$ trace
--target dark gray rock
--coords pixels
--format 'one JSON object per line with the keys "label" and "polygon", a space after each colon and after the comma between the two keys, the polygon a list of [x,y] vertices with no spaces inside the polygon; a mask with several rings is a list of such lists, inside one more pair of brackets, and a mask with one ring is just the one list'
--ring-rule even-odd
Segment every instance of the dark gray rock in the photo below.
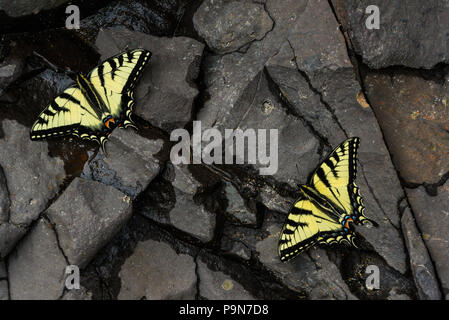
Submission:
{"label": "dark gray rock", "polygon": [[433,80],[424,79],[419,73],[411,71],[404,71],[398,74],[375,72],[368,73],[364,80],[367,95],[381,127],[396,167],[404,180],[410,183],[434,183],[439,182],[442,176],[449,171],[449,163],[448,159],[449,149],[449,120],[446,97],[448,90],[447,82],[442,84]]}
{"label": "dark gray rock", "polygon": [[0,280],[0,301],[5,300],[9,300],[9,295],[8,284],[7,280]]}
{"label": "dark gray rock", "polygon": [[[222,123],[222,128],[237,128],[242,130],[253,129],[257,135],[257,130],[262,129],[267,130],[266,134],[267,140],[265,145],[258,143],[258,148],[266,148],[268,155],[270,148],[269,128],[278,130],[278,139],[277,143],[278,149],[278,154],[277,163],[269,163],[273,170],[271,174],[273,178],[280,182],[286,183],[294,187],[300,182],[306,180],[310,172],[314,169],[318,162],[319,158],[318,150],[320,145],[319,141],[300,120],[288,113],[281,101],[274,95],[270,89],[270,82],[262,71],[248,86],[239,100],[235,104],[231,114]],[[260,170],[268,167],[260,163],[259,158],[253,167]],[[247,163],[248,144],[245,144],[245,160]],[[244,155],[236,155],[239,159]]]}
{"label": "dark gray rock", "polygon": [[196,287],[197,277],[195,271],[195,262],[191,256],[184,254],[177,254],[168,244],[152,240],[138,243],[136,248],[133,253],[125,262],[122,266],[119,274],[121,281],[121,289],[117,299],[126,300],[133,300],[145,298],[149,300],[174,299],[194,299],[196,292]]}
{"label": "dark gray rock", "polygon": [[100,29],[104,29],[118,27],[125,27],[131,30],[154,35],[173,35],[178,29],[180,20],[185,13],[185,9],[187,5],[186,1],[182,0],[167,1],[165,0],[157,0],[149,2],[137,0],[138,1],[113,1],[107,4],[92,15],[82,19],[80,23],[80,29],[76,30],[84,38],[90,42],[95,44],[95,39]]}
{"label": "dark gray rock", "polygon": [[173,226],[178,229],[188,233],[204,242],[212,240],[214,233],[216,222],[216,214],[205,206],[203,202],[196,199],[208,188],[207,184],[211,179],[207,178],[209,181],[199,181],[192,173],[187,165],[174,165],[169,161],[162,175],[153,182],[142,195],[136,209],[141,214],[159,223]]}
{"label": "dark gray rock", "polygon": [[32,14],[36,14],[43,10],[48,10],[59,6],[69,1],[67,0],[48,0],[26,1],[22,0],[20,1],[16,1],[0,0],[0,10],[4,10],[6,14],[12,17],[17,17],[24,16]]}
{"label": "dark gray rock", "polygon": [[406,246],[409,253],[410,261],[410,265],[418,292],[420,299],[427,300],[437,300],[441,299],[441,293],[439,289],[438,281],[435,273],[433,264],[426,247],[417,228],[410,209],[407,207],[403,214],[401,221],[402,228],[405,238]]}
{"label": "dark gray rock", "polygon": [[10,84],[18,78],[22,71],[24,66],[24,60],[14,55],[9,55],[0,65],[0,97],[2,93],[8,86]]}
{"label": "dark gray rock", "polygon": [[58,246],[57,237],[50,224],[45,220],[41,219],[17,247],[9,256],[8,267],[10,295],[12,300],[53,300],[57,299],[62,295],[65,281],[65,269],[67,264],[63,255]]}
{"label": "dark gray rock", "polygon": [[192,200],[192,196],[187,195],[184,193],[175,189],[176,199],[176,205],[170,212],[169,218],[172,225],[178,229],[190,234],[202,241],[205,242],[212,240],[214,234],[215,224],[215,214],[211,213],[202,205],[198,205]]}
{"label": "dark gray rock", "polygon": [[92,259],[96,252],[112,239],[112,238],[126,222],[131,215],[131,205],[129,197],[111,186],[107,186],[98,182],[75,178],[60,197],[46,210],[46,214],[55,226],[57,232],[60,245],[70,263],[78,266],[82,268]]}
{"label": "dark gray rock", "polygon": [[3,260],[0,260],[0,279],[6,278],[7,277],[7,273],[5,263]]}
{"label": "dark gray rock", "polygon": [[5,176],[2,168],[0,165],[0,224],[3,223],[7,222],[9,219],[10,202],[8,189],[7,188],[7,184]]}
{"label": "dark gray rock", "polygon": [[412,189],[405,189],[416,220],[417,225],[422,234],[422,237],[428,249],[436,270],[443,291],[442,295],[447,295],[449,291],[449,266],[447,262],[449,261],[449,239],[447,230],[449,230],[448,207],[449,209],[449,180],[443,186],[439,187],[437,196],[429,196],[423,187]]}
{"label": "dark gray rock", "polygon": [[209,47],[219,53],[225,53],[235,51],[253,41],[262,39],[273,27],[273,22],[262,4],[246,1],[207,0],[203,2],[196,12],[193,18],[193,22],[196,30],[200,36],[204,38]]}
{"label": "dark gray rock", "polygon": [[[348,32],[355,50],[369,67],[377,69],[395,65],[402,65],[415,68],[430,68],[439,63],[449,63],[449,43],[447,39],[447,32],[449,28],[449,21],[448,4],[443,1],[433,0],[424,2],[417,0],[403,2],[399,1],[378,0],[374,1],[369,0],[357,1],[344,0],[340,2],[345,11],[346,15],[340,19]],[[366,27],[365,22],[369,15],[364,12],[369,5],[377,5],[380,12],[380,28],[371,30]]]}
{"label": "dark gray rock", "polygon": [[249,209],[245,203],[245,201],[239,193],[237,189],[230,183],[226,182],[224,187],[225,195],[228,201],[228,205],[226,209],[227,215],[233,220],[240,224],[246,225],[250,225],[255,226],[257,223],[257,218],[255,213]]}
{"label": "dark gray rock", "polygon": [[211,300],[254,300],[254,297],[247,291],[243,288],[241,284],[237,282],[227,275],[220,271],[214,271],[208,268],[206,264],[199,260],[197,261],[199,288],[199,295],[204,298]]}
{"label": "dark gray rock", "polygon": [[102,182],[103,184],[110,185],[123,192],[133,199],[149,185],[159,172],[160,168],[159,161],[153,156],[161,150],[163,144],[163,140],[151,140],[141,137],[132,129],[123,130],[117,129],[111,134],[106,147],[108,154],[106,157],[103,152],[98,152],[94,159],[90,161],[85,165],[82,177]]}
{"label": "dark gray rock", "polygon": [[7,256],[9,252],[13,249],[15,245],[23,236],[26,233],[27,229],[23,227],[17,226],[10,223],[5,222],[0,224],[0,258],[3,258]]}
{"label": "dark gray rock", "polygon": [[92,300],[92,293],[90,292],[85,288],[81,286],[80,289],[77,289],[67,290],[62,297],[61,300]]}
{"label": "dark gray rock", "polygon": [[3,130],[5,134],[4,138],[0,140],[0,147],[3,151],[0,154],[0,164],[3,169],[6,179],[11,203],[10,208],[10,222],[17,225],[29,225],[44,210],[48,203],[48,201],[56,195],[65,177],[64,164],[62,160],[58,158],[53,158],[48,155],[48,146],[46,141],[31,141],[29,137],[29,129],[13,120],[4,119],[2,123]]}
{"label": "dark gray rock", "polygon": [[111,30],[103,30],[98,34],[96,45],[102,54],[102,58],[106,58],[127,48],[142,48],[152,51],[152,56],[148,65],[140,80],[140,84],[136,91],[136,98],[135,113],[156,126],[169,132],[176,128],[183,128],[192,118],[192,111],[193,101],[198,94],[198,90],[194,82],[198,75],[200,63],[204,45],[193,39],[182,37],[167,38],[163,37],[156,37],[120,28]]}
{"label": "dark gray rock", "polygon": [[245,260],[249,260],[251,257],[251,249],[246,246],[243,242],[238,241],[235,239],[229,239],[226,235],[222,237],[221,242],[221,250],[222,250],[228,254],[239,257],[240,258]]}
{"label": "dark gray rock", "polygon": [[275,189],[268,185],[263,185],[259,190],[258,197],[257,199],[266,206],[269,210],[281,212],[288,213],[290,209],[292,204],[296,199],[290,197],[282,196],[278,193]]}
{"label": "dark gray rock", "polygon": [[174,166],[172,185],[174,188],[176,199],[176,204],[169,214],[169,220],[173,226],[194,236],[205,243],[213,239],[216,221],[215,214],[206,209],[204,206],[196,203],[193,198],[197,192],[200,184],[192,175],[188,170],[188,167],[184,165]]}
{"label": "dark gray rock", "polygon": [[[202,121],[203,128],[212,127],[222,127],[222,122],[229,116],[233,115],[233,108],[248,86],[260,73],[263,69],[265,64],[274,55],[278,52],[280,46],[284,41],[290,30],[294,24],[299,24],[299,17],[307,5],[307,1],[296,1],[291,0],[282,2],[269,0],[266,4],[266,9],[270,16],[274,21],[274,27],[272,31],[266,34],[264,38],[259,41],[254,41],[250,44],[245,53],[235,52],[224,55],[209,56],[205,61],[204,66],[204,79],[210,99],[205,102],[204,106],[198,113],[197,119]],[[199,21],[196,28],[199,28]]]}
{"label": "dark gray rock", "polygon": [[400,293],[394,288],[390,290],[389,295],[387,298],[387,300],[411,300],[411,299],[408,295],[401,293]]}
{"label": "dark gray rock", "polygon": [[117,27],[119,26],[126,27],[131,30],[146,33],[150,33],[150,28],[148,16],[151,14],[151,10],[141,3],[137,2],[115,2],[99,10],[94,14],[85,18],[80,21],[80,29],[76,30],[85,38],[95,44],[95,39],[101,29]]}

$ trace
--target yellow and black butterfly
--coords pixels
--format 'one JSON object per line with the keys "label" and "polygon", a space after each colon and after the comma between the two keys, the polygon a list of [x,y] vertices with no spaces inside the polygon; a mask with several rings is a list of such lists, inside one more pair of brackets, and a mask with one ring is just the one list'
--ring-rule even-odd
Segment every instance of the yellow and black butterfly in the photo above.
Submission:
{"label": "yellow and black butterfly", "polygon": [[115,127],[123,127],[134,126],[131,117],[132,109],[134,104],[133,91],[138,80],[151,55],[149,51],[140,49],[126,51],[108,59],[95,68],[86,76],[77,73],[76,84],[68,88],[51,102],[42,112],[32,127],[30,136],[32,140],[37,140],[52,137],[70,135],[74,135],[86,140],[93,140],[99,143],[103,149],[109,135]]}
{"label": "yellow and black butterfly", "polygon": [[327,158],[320,164],[311,177],[309,183],[305,185],[299,185],[300,195],[290,210],[285,224],[281,232],[278,250],[281,261],[288,261],[315,244],[329,244],[346,242],[355,246],[354,237],[353,223],[358,224],[367,222],[376,223],[364,217],[364,209],[363,200],[355,183],[357,166],[356,161],[360,138],[354,137],[346,140],[333,150]]}

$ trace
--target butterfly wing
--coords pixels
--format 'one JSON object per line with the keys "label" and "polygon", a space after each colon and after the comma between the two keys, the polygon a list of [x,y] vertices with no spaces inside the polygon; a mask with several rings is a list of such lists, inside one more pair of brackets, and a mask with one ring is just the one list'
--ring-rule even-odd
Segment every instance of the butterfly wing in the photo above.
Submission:
{"label": "butterfly wing", "polygon": [[359,189],[355,183],[357,168],[357,153],[360,142],[360,138],[354,137],[346,140],[333,150],[330,154],[315,171],[311,178],[309,185],[315,189],[318,193],[328,199],[340,214],[340,223],[347,215],[353,217],[354,223],[363,222],[369,220],[363,215],[364,209],[363,200],[360,194]]}
{"label": "butterfly wing", "polygon": [[123,123],[125,127],[132,124],[130,117],[134,103],[133,96],[133,91],[138,80],[151,55],[149,51],[141,49],[135,49],[137,50],[127,51],[112,57],[106,60],[89,73],[88,79],[107,106],[112,116]]}
{"label": "butterfly wing", "polygon": [[352,235],[348,233],[344,232],[342,225],[331,216],[333,215],[323,208],[327,206],[325,203],[320,204],[309,199],[305,194],[301,194],[298,200],[295,202],[290,211],[286,222],[282,230],[279,242],[278,251],[281,261],[287,261],[293,258],[310,247],[318,243],[323,243],[330,244],[336,242],[341,242],[345,239],[352,242]]}
{"label": "butterfly wing", "polygon": [[96,115],[79,88],[75,86],[71,86],[65,90],[62,94],[55,98],[41,113],[33,125],[30,134],[32,140],[38,140],[50,137],[72,135],[78,135],[84,138],[93,134],[97,131],[101,131],[103,125],[100,119]]}

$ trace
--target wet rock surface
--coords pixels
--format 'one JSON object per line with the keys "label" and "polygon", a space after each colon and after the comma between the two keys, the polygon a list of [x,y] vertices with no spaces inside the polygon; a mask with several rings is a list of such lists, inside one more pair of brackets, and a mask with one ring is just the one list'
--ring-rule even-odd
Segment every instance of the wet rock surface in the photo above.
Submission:
{"label": "wet rock surface", "polygon": [[[381,29],[372,31],[365,28],[367,2],[286,0],[248,1],[217,0],[193,1],[138,1],[97,2],[96,7],[82,3],[80,10],[88,13],[81,21],[81,30],[54,30],[61,23],[42,11],[28,18],[41,31],[23,35],[19,26],[0,40],[0,206],[0,299],[439,299],[449,297],[448,245],[449,165],[447,95],[447,8],[440,2],[375,2],[381,9]],[[40,112],[56,95],[73,82],[66,68],[85,74],[101,60],[133,47],[149,49],[153,55],[135,91],[134,120],[138,129],[114,130],[106,146],[107,156],[95,144],[68,137],[39,142],[29,141],[29,129]],[[287,263],[280,263],[277,251],[279,236],[291,205],[299,195],[297,185],[306,183],[316,166],[344,139],[354,136],[360,137],[357,183],[364,199],[366,216],[376,221],[378,227],[356,227],[358,248],[339,245],[314,247]],[[277,169],[267,175],[260,174],[268,166],[260,161],[242,164],[173,164],[169,152],[176,142],[169,139],[172,129],[185,128],[192,135],[194,119],[201,121],[202,132],[214,128],[223,134],[225,129],[278,129]],[[81,290],[64,289],[65,266],[73,263],[81,268]],[[380,289],[366,288],[367,266],[378,266],[381,279]],[[267,131],[267,155],[272,144]],[[54,11],[64,8],[53,1]]]}
{"label": "wet rock surface", "polygon": [[82,173],[82,177],[101,182],[106,185],[110,185],[123,192],[132,198],[134,198],[144,190],[157,175],[160,169],[159,161],[153,156],[161,150],[163,144],[163,140],[152,140],[146,139],[136,134],[132,128],[127,130],[116,130],[111,135],[107,143],[107,157],[103,152],[99,152],[92,160],[89,160]]}

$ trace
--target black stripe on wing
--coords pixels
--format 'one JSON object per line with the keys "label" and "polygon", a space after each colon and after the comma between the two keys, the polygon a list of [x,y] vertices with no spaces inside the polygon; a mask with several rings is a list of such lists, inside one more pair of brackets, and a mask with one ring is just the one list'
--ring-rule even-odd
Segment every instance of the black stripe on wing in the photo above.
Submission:
{"label": "black stripe on wing", "polygon": [[147,50],[142,50],[142,53],[141,53],[137,62],[129,76],[125,85],[122,91],[122,93],[133,90],[141,75],[143,73],[141,72],[150,59],[151,57],[151,52]]}

